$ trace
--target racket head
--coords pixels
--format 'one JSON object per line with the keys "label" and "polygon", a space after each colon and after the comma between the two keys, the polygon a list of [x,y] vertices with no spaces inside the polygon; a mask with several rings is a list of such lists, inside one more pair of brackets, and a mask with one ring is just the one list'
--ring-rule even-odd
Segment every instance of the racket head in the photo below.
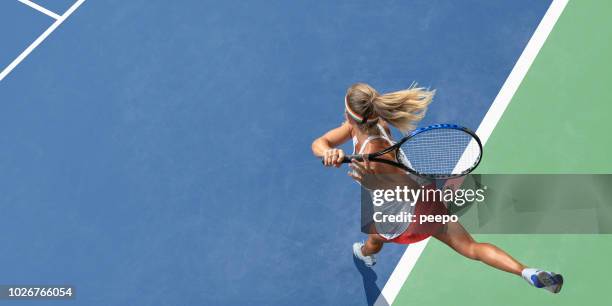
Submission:
{"label": "racket head", "polygon": [[426,127],[417,129],[401,140],[399,144],[399,148],[397,156],[398,162],[404,165],[406,170],[418,176],[437,179],[443,179],[457,177],[469,174],[477,167],[481,160],[482,154],[482,144],[479,138],[474,132],[467,128],[453,124],[437,124]]}

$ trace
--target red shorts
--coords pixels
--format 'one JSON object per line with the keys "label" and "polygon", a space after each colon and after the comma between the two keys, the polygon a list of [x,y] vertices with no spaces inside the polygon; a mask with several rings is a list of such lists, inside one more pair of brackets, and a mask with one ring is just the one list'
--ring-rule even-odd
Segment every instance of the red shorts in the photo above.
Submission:
{"label": "red shorts", "polygon": [[[382,238],[388,242],[392,242],[402,244],[409,244],[421,241],[439,232],[445,224],[438,222],[433,222],[419,223],[420,217],[422,215],[448,215],[448,210],[444,204],[444,203],[438,201],[424,202],[419,201],[416,205],[414,213],[415,217],[415,222],[411,223],[407,229],[399,236],[392,239],[387,239],[379,235]],[[426,189],[431,189],[436,188],[434,184],[426,187]]]}

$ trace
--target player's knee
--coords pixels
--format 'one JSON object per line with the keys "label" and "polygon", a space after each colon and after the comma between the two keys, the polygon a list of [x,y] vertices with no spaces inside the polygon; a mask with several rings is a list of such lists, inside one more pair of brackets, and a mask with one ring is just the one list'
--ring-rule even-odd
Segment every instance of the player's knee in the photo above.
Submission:
{"label": "player's knee", "polygon": [[495,246],[489,243],[481,243],[475,242],[471,244],[470,249],[470,254],[468,257],[475,260],[481,260],[481,254],[483,254],[490,251],[490,250],[495,248]]}
{"label": "player's knee", "polygon": [[377,235],[374,235],[372,234],[368,236],[367,243],[370,243],[374,245],[380,245],[384,244],[384,240]]}
{"label": "player's knee", "polygon": [[486,245],[486,243],[482,243],[472,242],[468,247],[466,252],[464,255],[469,258],[473,260],[480,260],[479,253],[479,249]]}
{"label": "player's knee", "polygon": [[378,250],[382,248],[383,244],[383,242],[374,240],[368,240],[365,244],[372,248]]}

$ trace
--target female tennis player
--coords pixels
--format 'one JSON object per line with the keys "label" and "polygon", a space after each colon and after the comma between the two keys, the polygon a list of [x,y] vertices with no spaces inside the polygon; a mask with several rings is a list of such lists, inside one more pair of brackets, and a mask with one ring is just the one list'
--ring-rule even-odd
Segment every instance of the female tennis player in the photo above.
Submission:
{"label": "female tennis player", "polygon": [[[349,88],[345,97],[345,121],[338,127],[329,131],[312,143],[312,150],[315,156],[322,158],[324,165],[328,167],[340,167],[346,153],[337,147],[352,138],[353,144],[353,153],[364,154],[381,151],[394,143],[391,137],[390,125],[405,133],[413,130],[416,124],[423,118],[435,92],[412,86],[404,90],[380,95],[373,87],[363,83],[357,83]],[[376,254],[381,250],[384,244],[390,242],[407,244],[417,242],[432,236],[444,243],[460,254],[468,258],[481,261],[495,268],[520,276],[533,286],[557,293],[561,290],[563,279],[561,275],[539,269],[527,267],[493,244],[476,242],[468,232],[458,222],[451,222],[444,225],[433,223],[422,225],[404,222],[399,225],[381,230],[378,226],[373,226],[366,242],[356,242],[353,246],[353,255],[371,267],[376,263]],[[410,175],[399,168],[381,162],[370,162],[366,159],[362,162],[353,160],[350,165],[352,171],[348,173],[354,180],[363,185],[365,176],[371,174],[406,174],[408,185],[414,186],[426,184],[417,177]],[[407,205],[395,206],[395,213],[405,212],[417,215],[423,214],[438,215],[447,213],[442,203],[425,203],[417,202],[416,205]],[[391,152],[382,156],[391,160],[396,160],[395,152]]]}

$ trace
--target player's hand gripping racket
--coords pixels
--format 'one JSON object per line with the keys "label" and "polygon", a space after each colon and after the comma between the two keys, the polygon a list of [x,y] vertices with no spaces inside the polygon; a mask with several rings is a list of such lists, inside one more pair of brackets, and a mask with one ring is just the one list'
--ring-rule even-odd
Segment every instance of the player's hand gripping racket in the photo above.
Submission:
{"label": "player's hand gripping racket", "polygon": [[[413,174],[423,177],[441,179],[463,176],[473,171],[479,165],[482,155],[482,143],[474,132],[464,127],[452,124],[437,124],[415,130],[392,146],[378,152],[360,155],[348,155],[344,157],[343,163],[350,163],[352,159],[363,161],[366,156],[369,161],[385,163],[405,170]],[[396,160],[391,160],[380,157],[392,151],[396,152]]]}

